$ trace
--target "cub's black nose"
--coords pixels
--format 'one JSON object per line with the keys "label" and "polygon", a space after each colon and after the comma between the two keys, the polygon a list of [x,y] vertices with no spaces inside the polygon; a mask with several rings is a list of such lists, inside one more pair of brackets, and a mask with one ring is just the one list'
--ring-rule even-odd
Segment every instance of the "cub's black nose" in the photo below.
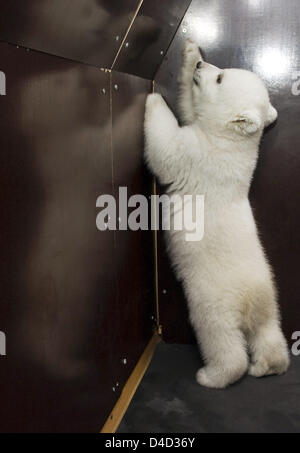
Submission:
{"label": "cub's black nose", "polygon": [[202,63],[204,62],[200,61],[198,62],[196,67],[198,68],[196,69],[200,69],[202,65]]}

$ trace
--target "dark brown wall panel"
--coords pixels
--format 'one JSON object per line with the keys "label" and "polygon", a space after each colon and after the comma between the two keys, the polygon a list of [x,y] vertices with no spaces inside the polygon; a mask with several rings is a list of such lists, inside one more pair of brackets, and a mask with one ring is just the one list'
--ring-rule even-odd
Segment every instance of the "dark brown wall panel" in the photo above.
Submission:
{"label": "dark brown wall panel", "polygon": [[[151,231],[132,231],[128,230],[116,232],[116,261],[118,306],[122,308],[118,335],[120,339],[120,350],[125,357],[129,357],[129,367],[131,370],[144,349],[152,334],[154,326],[152,319],[155,314],[153,241]],[[129,199],[132,195],[140,194],[148,197],[151,192],[151,186],[152,178],[145,170],[143,159],[143,127],[146,96],[152,91],[152,83],[134,76],[113,72],[112,79],[113,157],[114,165],[113,180],[116,199],[119,205],[119,188],[126,187]],[[120,225],[126,221],[119,212]],[[128,213],[134,210],[129,208]]]}
{"label": "dark brown wall panel", "polygon": [[[144,280],[140,281],[144,255],[139,256],[141,241],[137,241],[139,248],[132,250],[134,239],[130,238],[124,245],[114,232],[99,232],[96,228],[96,200],[99,195],[115,193],[112,174],[110,75],[98,69],[5,44],[0,44],[1,71],[5,72],[7,80],[7,95],[0,97],[1,132],[0,136],[1,162],[0,169],[1,225],[0,244],[2,256],[0,267],[0,330],[7,335],[7,357],[0,357],[0,432],[98,432],[117,399],[124,384],[151,334],[152,324],[148,313],[150,309],[151,288],[140,293]],[[149,83],[142,83],[136,87],[127,79],[121,83],[121,90],[125,91],[125,83],[130,85],[126,98],[126,106],[115,101],[114,129],[117,133],[129,108],[131,112],[131,128],[127,127],[128,147],[128,173],[119,178],[124,184],[134,180],[139,192],[141,179],[135,179],[141,165],[142,107]],[[122,161],[122,136],[116,137],[115,159]],[[124,279],[124,269],[133,271],[132,281]],[[118,162],[115,160],[115,174],[118,175]]]}
{"label": "dark brown wall panel", "polygon": [[[111,406],[111,376],[97,365],[108,353],[110,334],[109,319],[114,311],[115,297],[113,269],[113,233],[102,234],[96,230],[96,198],[103,192],[112,193],[109,115],[109,76],[95,69],[1,44],[1,68],[7,76],[7,96],[1,98],[1,207],[1,328],[7,335],[7,357],[0,360],[1,374],[5,384],[1,386],[1,431],[27,431],[94,430],[100,427],[102,414]],[[108,95],[101,94],[104,87]]]}
{"label": "dark brown wall panel", "polygon": [[148,79],[152,79],[163,60],[171,42],[182,19],[191,1],[192,0],[144,0],[138,15],[133,25],[123,46],[115,66],[117,70],[137,75]]}
{"label": "dark brown wall panel", "polygon": [[[263,0],[245,2],[233,0],[193,0],[156,78],[157,88],[166,98],[171,107],[176,111],[177,78],[181,62],[181,55],[185,39],[190,38],[199,43],[207,60],[220,67],[238,67],[252,70],[258,73],[267,83],[274,104],[279,112],[279,119],[276,125],[266,133],[262,145],[260,158],[251,193],[251,200],[264,244],[274,269],[280,293],[280,301],[282,308],[284,329],[289,340],[293,331],[299,331],[300,321],[299,299],[300,295],[299,265],[297,260],[300,250],[299,234],[300,228],[299,198],[300,190],[299,174],[300,160],[299,156],[300,138],[298,123],[300,111],[300,96],[292,95],[293,77],[300,68],[300,22],[300,4],[298,0],[264,2]],[[192,340],[191,328],[188,324],[183,294],[171,271],[163,246],[163,240],[160,236],[159,283],[161,315],[165,339],[170,341],[187,342]]]}
{"label": "dark brown wall panel", "polygon": [[98,66],[110,68],[138,6],[140,0],[26,0],[9,2],[1,0],[0,29],[0,40],[20,45],[70,59]]}

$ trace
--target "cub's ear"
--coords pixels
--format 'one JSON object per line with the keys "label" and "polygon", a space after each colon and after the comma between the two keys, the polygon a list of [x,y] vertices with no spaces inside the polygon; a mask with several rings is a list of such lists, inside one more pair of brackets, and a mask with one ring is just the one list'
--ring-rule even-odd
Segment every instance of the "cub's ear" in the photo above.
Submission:
{"label": "cub's ear", "polygon": [[229,122],[229,127],[234,130],[238,133],[242,135],[248,136],[249,135],[253,135],[263,128],[263,122],[259,113],[255,111],[245,111],[237,116]]}
{"label": "cub's ear", "polygon": [[267,117],[266,124],[265,122],[265,127],[267,127],[274,123],[277,119],[278,117],[278,113],[276,109],[270,104]]}

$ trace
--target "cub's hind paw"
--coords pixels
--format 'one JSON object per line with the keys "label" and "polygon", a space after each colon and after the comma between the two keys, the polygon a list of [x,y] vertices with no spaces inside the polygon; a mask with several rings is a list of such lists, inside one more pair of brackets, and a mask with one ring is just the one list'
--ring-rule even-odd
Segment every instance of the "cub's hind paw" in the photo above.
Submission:
{"label": "cub's hind paw", "polygon": [[262,359],[251,365],[248,372],[251,376],[259,378],[261,377],[275,375],[281,375],[287,372],[290,362],[289,356],[284,354],[276,359],[274,357],[270,360]]}

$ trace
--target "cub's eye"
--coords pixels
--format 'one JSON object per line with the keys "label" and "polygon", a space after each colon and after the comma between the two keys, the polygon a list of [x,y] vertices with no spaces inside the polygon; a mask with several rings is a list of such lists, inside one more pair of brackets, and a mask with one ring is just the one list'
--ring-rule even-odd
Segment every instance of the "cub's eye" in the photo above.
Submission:
{"label": "cub's eye", "polygon": [[219,74],[217,78],[217,83],[220,84],[222,83],[223,79],[223,74]]}

